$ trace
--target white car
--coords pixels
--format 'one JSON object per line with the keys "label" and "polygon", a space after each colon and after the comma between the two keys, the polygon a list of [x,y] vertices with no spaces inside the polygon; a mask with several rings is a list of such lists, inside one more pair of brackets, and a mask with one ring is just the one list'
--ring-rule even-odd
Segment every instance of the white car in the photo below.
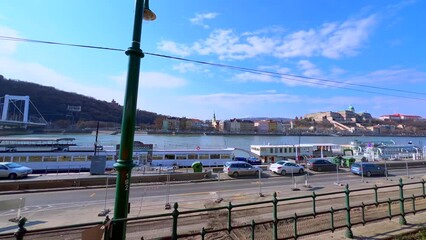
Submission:
{"label": "white car", "polygon": [[27,177],[29,173],[30,174],[32,173],[32,169],[13,162],[0,162],[0,178],[4,178],[15,179],[19,177]]}
{"label": "white car", "polygon": [[269,170],[277,174],[284,175],[287,173],[294,173],[303,174],[305,170],[304,171],[304,167],[293,162],[281,160],[274,163],[269,166]]}

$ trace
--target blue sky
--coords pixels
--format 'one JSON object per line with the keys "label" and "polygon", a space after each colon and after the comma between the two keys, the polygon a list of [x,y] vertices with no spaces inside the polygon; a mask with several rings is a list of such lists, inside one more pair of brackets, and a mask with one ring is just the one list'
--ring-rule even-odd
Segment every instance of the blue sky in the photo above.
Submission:
{"label": "blue sky", "polygon": [[[396,113],[426,116],[426,29],[423,25],[426,19],[426,1],[361,0],[355,1],[325,0],[320,1],[296,0],[268,0],[264,1],[244,0],[150,0],[150,8],[158,15],[155,21],[143,23],[142,38],[142,51],[147,52],[245,68],[253,71],[242,71],[147,55],[141,61],[141,71],[137,108],[171,116],[205,119],[211,119],[214,112],[218,119],[252,117],[293,117],[320,111],[339,111],[354,105],[356,112],[370,112],[374,117]],[[123,49],[130,47],[134,13],[134,0],[0,0],[0,36],[12,37]],[[124,52],[31,43],[4,40],[0,37],[0,74],[7,78],[32,82],[109,101],[113,99],[122,104],[124,96],[128,59]]]}

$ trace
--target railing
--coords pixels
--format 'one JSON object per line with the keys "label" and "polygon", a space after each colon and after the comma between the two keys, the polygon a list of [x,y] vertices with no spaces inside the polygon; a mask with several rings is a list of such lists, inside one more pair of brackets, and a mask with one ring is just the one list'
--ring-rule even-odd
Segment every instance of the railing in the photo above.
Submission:
{"label": "railing", "polygon": [[[213,239],[219,234],[232,235],[236,239],[282,239],[294,238],[342,229],[346,229],[345,236],[349,238],[353,238],[352,227],[356,225],[364,225],[371,222],[399,217],[399,223],[403,225],[407,224],[406,215],[426,211],[425,179],[418,182],[404,183],[400,178],[398,184],[382,186],[373,185],[373,187],[351,190],[347,184],[343,191],[316,194],[314,191],[311,195],[283,198],[278,198],[276,191],[273,195],[272,200],[235,204],[229,203],[225,205],[203,209],[180,211],[178,202],[174,204],[172,212],[155,215],[122,219],[111,219],[107,218],[105,222],[97,222],[64,226],[55,228],[32,230],[27,231],[22,223],[15,235],[17,239],[24,239],[24,235],[38,235],[49,232],[61,232],[73,230],[80,234],[82,229],[101,224],[105,225],[104,240],[110,240],[111,227],[118,223],[127,222],[131,226],[135,226],[136,222],[140,223],[138,234],[143,235],[147,239],[142,224],[152,221],[156,221],[166,226],[161,227],[161,236],[155,237],[168,237],[175,239],[198,236],[202,239]],[[179,221],[185,222],[192,217],[197,217],[195,224],[208,219],[212,214],[221,215],[226,221],[214,221],[213,226],[205,226],[198,230],[179,229]],[[293,209],[303,204],[308,205],[309,212],[288,214],[284,217],[279,217],[279,213]],[[340,207],[330,206],[327,210],[316,205],[326,200],[330,202],[336,201],[336,205],[344,205]],[[358,200],[365,199],[367,195],[372,195],[371,201],[366,202]],[[169,227],[171,232],[163,233]],[[409,197],[408,192],[415,192]],[[258,212],[262,212],[259,216],[255,216]],[[413,186],[410,188],[403,189],[407,186]],[[359,202],[354,205],[350,202]],[[0,239],[6,235],[2,234]],[[262,216],[266,214],[270,217]]]}

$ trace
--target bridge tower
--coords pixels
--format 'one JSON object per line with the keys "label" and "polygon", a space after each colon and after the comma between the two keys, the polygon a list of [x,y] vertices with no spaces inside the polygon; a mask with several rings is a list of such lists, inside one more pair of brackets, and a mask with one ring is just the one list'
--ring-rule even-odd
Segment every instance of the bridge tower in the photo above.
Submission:
{"label": "bridge tower", "polygon": [[24,101],[24,107],[22,123],[28,123],[29,113],[29,106],[30,100],[29,96],[21,96],[5,95],[4,101],[2,114],[1,119],[3,121],[7,121],[9,108],[9,103],[13,101]]}

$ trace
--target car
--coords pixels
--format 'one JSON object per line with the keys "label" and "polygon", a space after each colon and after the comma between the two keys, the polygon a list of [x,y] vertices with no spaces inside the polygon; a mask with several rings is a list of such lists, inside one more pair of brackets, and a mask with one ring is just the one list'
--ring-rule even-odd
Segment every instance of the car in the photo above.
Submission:
{"label": "car", "polygon": [[223,172],[228,174],[228,175],[233,177],[237,177],[245,175],[254,175],[256,176],[263,171],[260,167],[254,166],[248,163],[240,161],[229,161],[231,162],[226,162],[223,168]]}
{"label": "car", "polygon": [[287,173],[294,173],[303,174],[304,172],[304,167],[293,162],[281,160],[274,163],[269,166],[269,170],[277,174],[284,175]]}
{"label": "car", "polygon": [[360,175],[368,176],[369,177],[374,175],[378,175],[382,176],[386,175],[386,171],[384,167],[378,166],[377,164],[366,162],[356,162],[351,165],[351,171],[353,174]]}
{"label": "car", "polygon": [[21,177],[27,177],[29,173],[30,174],[32,173],[32,169],[13,162],[0,162],[0,178],[4,178],[15,179]]}
{"label": "car", "polygon": [[249,158],[243,157],[234,157],[233,160],[236,161],[241,161],[246,162],[252,165],[260,165],[262,164],[261,160],[257,159],[259,158],[253,157],[247,157]]}
{"label": "car", "polygon": [[336,171],[336,169],[337,165],[333,163],[326,159],[318,158],[314,158],[316,159],[310,159],[307,163],[308,169],[315,171]]}

